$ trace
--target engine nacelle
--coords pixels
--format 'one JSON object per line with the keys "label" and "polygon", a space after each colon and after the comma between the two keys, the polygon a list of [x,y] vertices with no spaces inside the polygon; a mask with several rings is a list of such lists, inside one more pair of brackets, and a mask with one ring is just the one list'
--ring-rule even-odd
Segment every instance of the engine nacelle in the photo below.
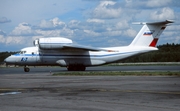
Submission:
{"label": "engine nacelle", "polygon": [[41,38],[34,40],[33,44],[34,42],[34,46],[37,46],[41,49],[57,49],[62,48],[63,44],[69,44],[73,43],[72,40],[66,38],[58,37],[53,37],[49,38]]}

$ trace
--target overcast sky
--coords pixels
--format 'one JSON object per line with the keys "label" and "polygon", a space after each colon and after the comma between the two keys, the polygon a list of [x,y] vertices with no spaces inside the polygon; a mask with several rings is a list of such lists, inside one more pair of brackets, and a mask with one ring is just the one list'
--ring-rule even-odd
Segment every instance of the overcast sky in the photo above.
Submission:
{"label": "overcast sky", "polygon": [[0,0],[0,45],[1,43],[0,51],[17,51],[25,47],[33,46],[33,40],[37,38],[44,37],[65,37],[71,39],[76,43],[83,45],[90,46],[99,47],[120,46],[129,45],[136,35],[142,26],[140,25],[133,25],[132,22],[145,22],[160,21],[168,19],[174,20],[176,22],[174,24],[166,28],[158,42],[158,45],[162,44],[171,43],[180,43],[180,0],[108,0],[53,0]]}

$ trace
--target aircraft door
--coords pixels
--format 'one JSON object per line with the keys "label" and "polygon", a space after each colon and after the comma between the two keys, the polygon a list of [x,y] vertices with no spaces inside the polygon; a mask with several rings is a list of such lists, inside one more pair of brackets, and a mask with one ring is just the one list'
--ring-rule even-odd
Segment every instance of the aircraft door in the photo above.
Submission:
{"label": "aircraft door", "polygon": [[42,61],[41,55],[42,54],[37,51],[36,52],[36,62],[38,63]]}
{"label": "aircraft door", "polygon": [[32,63],[36,63],[37,59],[36,61],[36,56],[37,56],[36,52],[31,52],[31,57],[29,57],[29,58]]}

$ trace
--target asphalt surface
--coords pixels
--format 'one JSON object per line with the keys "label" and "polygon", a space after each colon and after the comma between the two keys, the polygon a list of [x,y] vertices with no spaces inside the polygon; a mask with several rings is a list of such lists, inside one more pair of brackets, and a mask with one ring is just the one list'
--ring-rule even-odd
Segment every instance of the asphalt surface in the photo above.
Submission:
{"label": "asphalt surface", "polygon": [[[87,66],[86,71],[167,71],[165,72],[170,71],[180,71],[180,65],[174,66],[175,65],[169,66],[158,66],[160,65],[156,66],[152,65],[153,66],[104,66],[92,67],[88,67]],[[51,73],[58,72],[67,72],[67,69],[63,67],[30,67],[30,73],[37,74],[46,73],[53,72]],[[28,73],[23,71],[23,67],[6,67],[8,68],[3,67],[5,68],[0,68],[0,74],[28,74]]]}
{"label": "asphalt surface", "polygon": [[[122,111],[120,110],[127,111],[176,111],[180,110],[180,77],[172,76],[52,76],[50,72],[66,71],[66,68],[46,67],[31,68],[31,72],[27,73],[23,72],[22,68],[0,68],[0,111],[61,111]],[[127,71],[132,70],[138,71],[143,68],[146,71],[158,70],[165,71],[179,71],[178,66],[170,67],[172,66],[160,66],[160,69],[146,67],[142,67],[138,70],[131,67],[128,67],[131,69],[126,69],[127,67],[122,66],[114,68],[125,70]],[[95,68],[88,68],[87,71],[101,71],[103,67],[97,67]],[[109,66],[103,70],[108,71],[108,68],[113,70],[113,67]],[[161,67],[166,68],[166,70],[162,70]]]}

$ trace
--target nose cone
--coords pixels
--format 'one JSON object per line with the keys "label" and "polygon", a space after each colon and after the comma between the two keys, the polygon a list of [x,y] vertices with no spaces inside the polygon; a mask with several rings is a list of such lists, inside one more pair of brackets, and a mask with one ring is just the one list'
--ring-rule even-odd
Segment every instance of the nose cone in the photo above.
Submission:
{"label": "nose cone", "polygon": [[13,64],[15,62],[11,56],[10,56],[8,57],[3,61],[7,64]]}
{"label": "nose cone", "polygon": [[10,62],[9,61],[9,57],[8,57],[3,61],[6,63]]}

